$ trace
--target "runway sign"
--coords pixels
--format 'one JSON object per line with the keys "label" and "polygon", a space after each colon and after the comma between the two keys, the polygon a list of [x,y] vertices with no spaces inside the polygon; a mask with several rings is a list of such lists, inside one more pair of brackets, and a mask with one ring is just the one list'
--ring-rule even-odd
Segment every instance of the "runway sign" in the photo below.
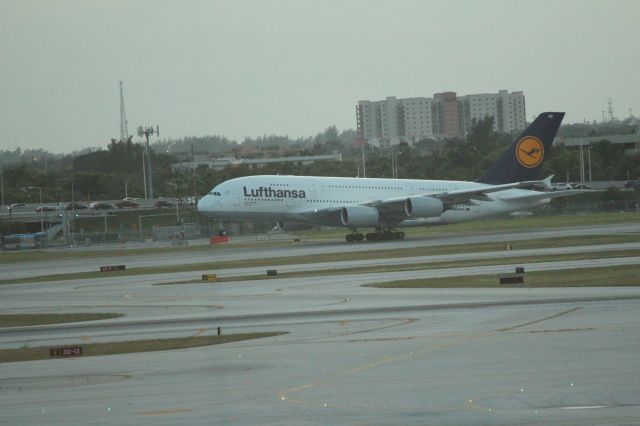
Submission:
{"label": "runway sign", "polygon": [[74,346],[71,347],[50,348],[50,357],[73,357],[82,355],[82,347],[78,346]]}
{"label": "runway sign", "polygon": [[112,266],[101,266],[100,268],[100,272],[106,272],[117,271],[121,271],[126,269],[126,266],[124,265],[116,265]]}

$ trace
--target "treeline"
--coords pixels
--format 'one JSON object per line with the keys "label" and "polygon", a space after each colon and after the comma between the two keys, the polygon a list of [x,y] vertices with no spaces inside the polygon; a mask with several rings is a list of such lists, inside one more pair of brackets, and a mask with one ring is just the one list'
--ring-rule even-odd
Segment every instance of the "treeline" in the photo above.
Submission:
{"label": "treeline", "polygon": [[[71,201],[88,201],[144,196],[143,171],[143,145],[130,141],[113,141],[104,149],[98,149],[81,154],[47,157],[46,164],[43,160],[25,161],[3,167],[2,179],[5,203],[25,202],[38,203],[41,191],[43,203]],[[343,162],[324,161],[306,165],[294,163],[273,164],[257,169],[242,166],[216,171],[203,167],[188,173],[173,173],[170,165],[183,160],[180,153],[173,153],[169,145],[153,144],[152,156],[154,195],[165,197],[187,197],[204,195],[217,183],[236,177],[259,174],[278,174],[332,176],[362,176],[361,148],[354,145],[355,133],[351,130],[341,132],[333,126],[313,137],[297,140],[298,154],[309,155],[330,153],[337,150],[343,153]],[[419,141],[412,145],[404,144],[393,147],[366,147],[366,177],[392,177],[391,155],[397,155],[398,178],[469,180],[476,180],[512,142],[512,136],[494,132],[492,118],[476,121],[467,138],[439,142],[428,140]],[[603,140],[590,147],[592,180],[617,180],[636,179],[640,177],[640,155],[625,156],[622,147]],[[578,181],[580,176],[579,151],[560,146],[553,149],[543,167],[542,177],[555,174],[555,181]],[[244,142],[267,150],[290,142],[285,137],[267,136]],[[202,152],[209,144],[205,138],[185,138],[181,143],[194,144],[194,151]],[[238,145],[221,137],[213,137],[216,145],[221,150]],[[585,152],[585,175],[588,176],[588,160]]]}

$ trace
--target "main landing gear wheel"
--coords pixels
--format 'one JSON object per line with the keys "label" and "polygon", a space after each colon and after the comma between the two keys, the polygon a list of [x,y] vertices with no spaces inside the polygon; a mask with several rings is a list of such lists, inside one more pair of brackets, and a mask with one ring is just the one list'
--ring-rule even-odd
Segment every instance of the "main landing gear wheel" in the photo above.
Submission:
{"label": "main landing gear wheel", "polygon": [[401,239],[405,239],[405,233],[401,231],[385,230],[383,231],[379,231],[372,233],[367,233],[366,236],[367,241],[385,241]]}
{"label": "main landing gear wheel", "polygon": [[352,233],[346,235],[345,238],[347,242],[360,242],[364,240],[364,235],[360,233]]}

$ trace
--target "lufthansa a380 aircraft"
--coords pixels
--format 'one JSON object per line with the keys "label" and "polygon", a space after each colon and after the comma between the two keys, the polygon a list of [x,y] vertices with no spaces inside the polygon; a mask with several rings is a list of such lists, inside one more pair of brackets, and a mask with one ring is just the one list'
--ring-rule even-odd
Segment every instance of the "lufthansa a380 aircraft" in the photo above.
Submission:
{"label": "lufthansa a380 aircraft", "polygon": [[[303,229],[318,225],[347,227],[353,231],[345,236],[347,241],[402,239],[405,235],[395,227],[455,223],[507,212],[533,208],[549,202],[551,198],[573,195],[586,192],[582,190],[547,192],[531,190],[534,185],[550,188],[552,176],[542,180],[535,180],[564,116],[563,112],[546,112],[538,116],[534,121],[487,171],[475,182],[461,181],[362,178],[265,175],[236,178],[217,185],[198,202],[198,210],[205,215],[219,219],[269,221],[277,222],[283,230]],[[364,235],[356,230],[363,228],[374,228],[375,232]]]}

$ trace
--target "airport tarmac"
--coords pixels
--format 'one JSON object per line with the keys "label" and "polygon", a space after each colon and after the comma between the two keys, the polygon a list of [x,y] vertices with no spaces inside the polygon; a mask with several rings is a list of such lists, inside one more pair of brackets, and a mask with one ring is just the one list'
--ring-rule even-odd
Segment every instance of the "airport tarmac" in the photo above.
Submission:
{"label": "airport tarmac", "polygon": [[[405,240],[368,243],[347,243],[343,241],[322,242],[312,241],[292,244],[274,248],[267,240],[256,246],[248,247],[236,247],[232,244],[225,247],[213,246],[208,250],[177,250],[168,255],[164,253],[153,253],[135,254],[135,243],[122,246],[121,255],[99,255],[105,248],[73,248],[78,251],[94,251],[95,257],[68,259],[63,262],[56,260],[29,263],[27,269],[24,263],[0,264],[2,279],[14,279],[35,276],[94,271],[105,265],[125,265],[129,268],[151,267],[230,261],[298,256],[310,256],[328,253],[341,253],[363,251],[390,250],[404,248],[428,247],[495,242],[511,243],[514,249],[517,249],[517,241],[547,238],[556,238],[591,235],[624,235],[640,233],[640,223],[625,223],[616,225],[603,225],[583,227],[565,227],[505,232],[480,233],[444,236],[409,238]],[[141,244],[145,248],[154,247],[147,244]],[[162,242],[155,246],[163,246]],[[110,247],[117,250],[117,246]]]}
{"label": "airport tarmac", "polygon": [[[451,276],[512,271],[514,266],[495,266],[352,274],[336,273],[330,276],[178,285],[153,285],[162,281],[184,279],[186,273],[0,286],[0,313],[89,312],[124,312],[124,318],[88,323],[0,329],[0,348],[55,345],[216,333],[219,326],[225,334],[266,331],[288,331],[288,335],[184,350],[0,364],[0,424],[354,424],[640,424],[640,357],[640,287],[432,289],[383,289],[360,286],[366,283],[411,277]],[[529,271],[640,263],[640,255],[620,258],[530,263],[524,267]],[[468,241],[491,237],[484,235],[450,237]],[[603,227],[603,232],[638,232],[615,227]],[[332,249],[338,245],[320,245],[311,250]],[[226,273],[245,274],[249,271],[237,268]],[[249,256],[260,255],[260,249],[251,248]],[[316,264],[295,266],[314,270]],[[241,248],[228,255],[242,256]],[[510,232],[510,240],[523,235]],[[528,238],[541,238],[537,231]]]}

